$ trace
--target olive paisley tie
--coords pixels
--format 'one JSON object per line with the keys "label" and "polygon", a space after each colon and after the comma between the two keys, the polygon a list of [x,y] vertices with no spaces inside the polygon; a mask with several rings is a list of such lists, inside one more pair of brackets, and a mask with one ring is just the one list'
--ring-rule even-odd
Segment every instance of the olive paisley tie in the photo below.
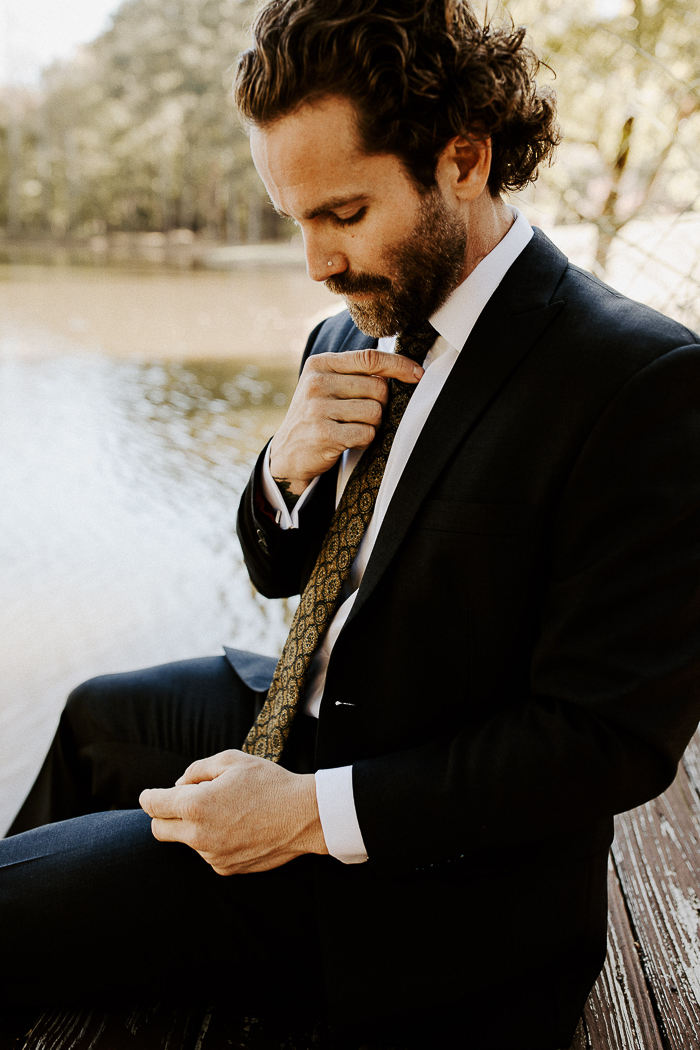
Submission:
{"label": "olive paisley tie", "polygon": [[[358,462],[345,488],[323,541],[321,549],[293,619],[289,634],[272,680],[265,702],[242,747],[242,751],[277,762],[281,756],[299,706],[309,666],[338,606],[341,592],[372,514],[396,431],[416,385],[392,380],[389,400],[374,440]],[[417,329],[397,337],[396,351],[421,364],[436,338],[436,331],[426,322]]]}

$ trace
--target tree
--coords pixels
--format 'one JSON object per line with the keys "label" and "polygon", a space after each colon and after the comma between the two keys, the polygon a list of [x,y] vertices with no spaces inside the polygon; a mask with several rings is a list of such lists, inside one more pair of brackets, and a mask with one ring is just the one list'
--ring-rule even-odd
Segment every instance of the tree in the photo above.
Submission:
{"label": "tree", "polygon": [[564,137],[557,166],[542,175],[542,189],[555,203],[558,222],[592,221],[597,228],[596,266],[604,273],[613,240],[633,218],[663,209],[679,212],[697,207],[700,196],[700,159],[695,153],[700,135],[700,106],[696,43],[700,29],[700,12],[693,0],[602,0],[574,4],[563,0],[510,0],[509,11],[536,29],[537,42],[557,76],[557,90]]}
{"label": "tree", "polygon": [[[5,207],[5,222],[16,230],[47,229],[78,234],[108,230],[163,230],[185,226],[208,236],[229,241],[286,238],[291,228],[273,212],[252,166],[246,140],[228,96],[236,54],[247,44],[254,0],[125,0],[113,18],[113,25],[71,61],[48,69],[40,93],[8,94],[0,102],[0,197]],[[530,199],[563,223],[592,222],[597,230],[596,266],[604,273],[612,243],[631,219],[665,210],[677,213],[696,208],[700,195],[700,95],[696,51],[700,17],[697,0],[504,0],[507,12],[531,26],[534,43],[554,69],[564,138],[555,167],[544,170]]]}
{"label": "tree", "polygon": [[269,206],[261,207],[265,193],[250,176],[251,166],[247,142],[229,98],[233,62],[247,41],[246,28],[252,16],[252,0],[127,0],[115,14],[112,26],[70,62],[55,65],[45,73],[38,119],[43,132],[40,145],[45,159],[43,181],[50,186],[49,211],[32,225],[49,225],[54,231],[151,230],[188,227],[215,238],[236,239],[248,230],[265,239],[290,233]]}

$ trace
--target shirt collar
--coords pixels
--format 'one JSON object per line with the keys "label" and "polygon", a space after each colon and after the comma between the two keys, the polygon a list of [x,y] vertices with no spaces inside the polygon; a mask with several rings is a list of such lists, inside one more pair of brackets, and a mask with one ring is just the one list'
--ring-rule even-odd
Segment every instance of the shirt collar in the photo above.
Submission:
{"label": "shirt collar", "polygon": [[430,319],[430,323],[444,340],[458,351],[463,347],[482,311],[510,268],[532,238],[533,232],[531,225],[520,210],[507,204],[515,220],[508,232],[496,246],[455,289],[444,304]]}

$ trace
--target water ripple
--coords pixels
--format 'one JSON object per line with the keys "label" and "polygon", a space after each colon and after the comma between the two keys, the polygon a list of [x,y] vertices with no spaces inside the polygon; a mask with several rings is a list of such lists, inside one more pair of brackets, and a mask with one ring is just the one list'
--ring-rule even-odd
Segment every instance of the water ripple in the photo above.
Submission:
{"label": "water ripple", "polygon": [[228,361],[182,363],[125,361],[95,354],[65,352],[47,359],[15,355],[10,334],[0,342],[0,552],[3,568],[0,584],[0,633],[4,653],[0,704],[0,833],[7,826],[36,772],[55,727],[67,690],[85,677],[180,658],[220,652],[224,643],[275,653],[281,646],[291,610],[286,603],[261,600],[248,582],[235,532],[236,505],[257,453],[279,422],[295,377],[283,369],[266,371]]}

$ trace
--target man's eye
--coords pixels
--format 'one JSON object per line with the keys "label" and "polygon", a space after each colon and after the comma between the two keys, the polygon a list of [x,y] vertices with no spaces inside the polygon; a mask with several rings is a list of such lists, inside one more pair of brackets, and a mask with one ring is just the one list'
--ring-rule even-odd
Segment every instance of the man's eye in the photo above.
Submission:
{"label": "man's eye", "polygon": [[367,210],[367,207],[361,207],[355,214],[350,217],[345,219],[335,216],[335,224],[343,227],[347,227],[358,223],[364,216]]}

